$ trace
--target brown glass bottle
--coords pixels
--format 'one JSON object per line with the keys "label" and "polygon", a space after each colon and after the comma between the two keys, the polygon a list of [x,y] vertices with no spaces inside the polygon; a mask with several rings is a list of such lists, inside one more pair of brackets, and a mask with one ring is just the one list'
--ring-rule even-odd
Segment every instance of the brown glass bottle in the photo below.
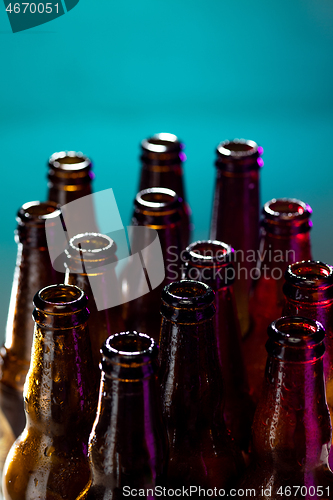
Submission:
{"label": "brown glass bottle", "polygon": [[32,310],[32,301],[35,294],[40,288],[63,279],[64,274],[58,273],[53,269],[49,255],[45,232],[46,223],[51,229],[55,219],[60,213],[55,203],[28,202],[21,207],[17,215],[18,227],[15,233],[15,239],[18,245],[18,251],[7,322],[5,344],[0,351],[0,403],[1,425],[0,429],[1,453],[0,471],[2,471],[4,460],[9,449],[15,439],[23,430],[25,423],[25,419],[23,403],[23,386],[29,368],[34,327],[34,323],[31,316]]}
{"label": "brown glass bottle", "polygon": [[184,145],[175,135],[168,133],[159,133],[142,141],[141,144],[142,153],[141,158],[142,165],[139,186],[139,191],[154,187],[161,187],[168,188],[176,192],[180,198],[181,210],[182,244],[184,249],[190,242],[191,224],[190,220],[191,212],[190,207],[186,201],[183,171],[183,163],[186,159],[184,151]]}
{"label": "brown glass bottle", "polygon": [[236,450],[230,440],[221,414],[222,394],[222,377],[218,359],[213,319],[215,312],[214,293],[210,287],[203,283],[190,280],[184,280],[167,285],[162,292],[162,320],[160,346],[162,400],[169,438],[170,456],[168,470],[168,486],[172,488],[192,487],[213,488],[228,488],[243,470],[243,463],[240,451]]}
{"label": "brown glass bottle", "polygon": [[87,233],[78,235],[71,239],[65,252],[66,258],[65,263],[66,275],[65,284],[75,285],[84,290],[88,297],[88,307],[90,312],[89,329],[93,358],[96,371],[99,377],[100,350],[105,340],[111,335],[123,329],[120,288],[116,274],[117,259],[116,254],[116,246],[112,239],[105,235],[97,233]]}
{"label": "brown glass bottle", "polygon": [[325,333],[320,323],[309,319],[297,317],[283,317],[271,324],[268,330],[269,339],[266,345],[268,355],[263,390],[256,412],[253,425],[253,433],[254,461],[242,481],[241,488],[254,489],[257,494],[250,497],[260,499],[295,498],[300,499],[309,498],[329,500],[333,494],[333,475],[328,466],[328,457],[331,440],[330,417],[326,402],[323,372],[324,337]]}
{"label": "brown glass bottle", "polygon": [[210,233],[210,239],[228,242],[235,250],[235,260],[236,278],[234,286],[236,300],[242,335],[246,334],[250,327],[250,319],[248,306],[249,294],[253,276],[252,270],[255,266],[255,259],[252,255],[256,255],[259,247],[259,205],[260,201],[259,182],[260,167],[264,166],[261,156],[264,150],[253,141],[235,139],[231,141],[223,141],[217,148],[217,158],[216,162],[217,172]]}
{"label": "brown glass bottle", "polygon": [[88,455],[88,440],[97,406],[97,384],[91,369],[92,362],[87,324],[89,313],[87,307],[87,298],[82,290],[76,287],[67,285],[52,285],[41,290],[35,295],[33,316],[36,323],[34,337],[32,359],[25,387],[24,395],[27,423],[24,431],[15,442],[10,451],[5,463],[3,487],[6,500],[36,499],[53,500],[63,499],[74,500],[89,480],[90,474]]}
{"label": "brown glass bottle", "polygon": [[[87,499],[102,500],[106,498],[116,500],[139,495],[139,489],[146,493],[140,497],[155,499],[154,488],[164,484],[167,464],[167,436],[163,421],[157,373],[158,366],[157,362],[158,348],[155,342],[145,334],[134,332],[113,334],[103,345],[101,366],[102,372],[98,410],[89,442],[89,452],[92,475],[92,479],[78,499]],[[134,489],[133,496],[128,493]]]}
{"label": "brown glass bottle", "polygon": [[282,288],[284,283],[284,273],[290,263],[311,259],[310,230],[313,223],[309,220],[312,212],[310,206],[300,200],[283,198],[284,199],[274,199],[266,203],[263,208],[261,230],[260,250],[257,279],[254,284],[250,299],[250,308],[252,319],[252,328],[249,334],[244,340],[245,362],[249,378],[250,389],[256,403],[260,395],[266,361],[266,355],[265,344],[267,340],[267,329],[270,323],[281,316],[284,299]]}
{"label": "brown glass bottle", "polygon": [[[151,188],[139,192],[135,200],[135,208],[132,221],[132,234],[130,238],[133,261],[130,261],[122,276],[122,285],[124,305],[123,314],[126,330],[140,330],[158,341],[161,320],[160,315],[160,299],[162,290],[165,285],[181,277],[181,270],[180,253],[182,248],[181,239],[180,212],[180,204],[178,196],[173,190],[162,188]],[[162,253],[161,259],[157,259],[159,253],[156,238],[156,231],[158,236]],[[140,255],[141,262],[138,267],[135,258]],[[137,297],[138,293],[142,294],[134,300],[130,300],[133,295]]]}
{"label": "brown glass bottle", "polygon": [[[286,281],[283,287],[283,291],[286,298],[282,313],[284,315],[297,315],[319,321],[325,329],[326,335],[325,341],[326,353],[324,357],[324,370],[326,386],[326,397],[332,421],[333,421],[333,311],[333,268],[326,264],[316,261],[302,261],[288,266],[285,276]],[[333,466],[333,450],[331,446],[331,452],[329,458],[329,463],[331,470]]]}
{"label": "brown glass bottle", "polygon": [[251,429],[254,412],[254,405],[250,397],[242,351],[240,330],[233,290],[233,284],[235,277],[233,262],[234,250],[227,244],[217,241],[196,241],[188,246],[184,255],[185,261],[184,278],[203,282],[210,286],[215,293],[216,303],[216,312],[214,319],[217,350],[223,378],[224,400],[223,414],[227,428],[231,431],[231,435],[244,453],[248,454],[251,433]]}

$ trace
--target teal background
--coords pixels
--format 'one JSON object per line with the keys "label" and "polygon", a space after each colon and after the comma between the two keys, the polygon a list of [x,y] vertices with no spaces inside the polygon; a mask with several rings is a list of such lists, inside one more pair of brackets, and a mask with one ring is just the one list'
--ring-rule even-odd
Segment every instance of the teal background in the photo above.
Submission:
{"label": "teal background", "polygon": [[170,0],[166,2],[149,0],[116,2],[112,0],[81,0],[74,9],[51,22],[24,32],[12,34],[4,6],[0,4],[0,53],[1,57],[0,102],[1,175],[0,290],[0,338],[4,333],[16,252],[13,236],[16,210],[25,202],[46,197],[46,160],[52,153],[63,149],[80,150],[95,161],[95,190],[113,187],[124,223],[129,221],[138,180],[139,141],[146,136],[161,131],[173,132],[185,140],[188,159],[185,166],[187,194],[192,207],[197,239],[208,235],[215,170],[213,166],[216,145],[223,139],[241,137],[256,140],[265,149],[261,191],[262,203],[273,197],[291,196],[303,199],[313,207],[313,247],[314,257],[333,264],[332,207],[333,77],[333,4],[330,0],[234,1]]}

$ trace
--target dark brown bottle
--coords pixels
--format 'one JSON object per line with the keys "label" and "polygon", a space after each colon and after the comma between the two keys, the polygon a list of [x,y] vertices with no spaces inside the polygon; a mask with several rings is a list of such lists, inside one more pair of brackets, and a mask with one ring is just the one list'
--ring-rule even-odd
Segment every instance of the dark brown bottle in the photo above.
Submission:
{"label": "dark brown bottle", "polygon": [[217,148],[217,158],[216,162],[217,172],[210,233],[210,239],[226,242],[235,249],[235,260],[236,278],[234,286],[236,300],[242,335],[246,334],[250,327],[250,319],[248,305],[250,288],[254,276],[252,271],[255,266],[256,257],[259,246],[259,205],[260,201],[259,182],[259,175],[263,162],[261,155],[264,150],[253,141],[236,139],[232,141],[223,141]]}
{"label": "dark brown bottle", "polygon": [[263,390],[256,412],[253,425],[253,433],[254,461],[242,481],[241,488],[252,489],[257,493],[251,497],[257,499],[285,499],[289,498],[304,499],[331,499],[333,494],[333,475],[328,466],[328,458],[331,440],[331,429],[329,412],[326,404],[323,371],[324,339],[325,333],[320,323],[309,319],[297,317],[283,317],[271,324],[268,330],[269,339],[266,345],[268,356]]}
{"label": "dark brown bottle", "polygon": [[74,500],[89,480],[90,474],[88,455],[88,440],[97,406],[97,385],[91,368],[92,362],[87,324],[89,313],[87,307],[87,299],[83,291],[76,287],[67,285],[53,285],[40,290],[34,297],[35,308],[33,314],[36,324],[34,336],[32,359],[25,387],[24,395],[27,423],[24,431],[15,442],[10,451],[5,463],[3,487],[5,500],[34,500],[38,498],[46,500]]}
{"label": "dark brown bottle", "polygon": [[109,236],[97,233],[86,233],[78,235],[71,239],[65,253],[66,257],[65,264],[66,274],[65,283],[75,285],[84,290],[88,297],[88,307],[90,312],[89,329],[93,358],[97,374],[99,374],[100,350],[105,340],[111,335],[123,329],[121,302],[121,292],[116,273],[117,260],[115,243]]}
{"label": "dark brown bottle", "polygon": [[23,402],[23,386],[29,368],[34,327],[32,316],[32,301],[35,294],[40,288],[63,279],[64,275],[56,272],[53,268],[50,260],[45,231],[46,224],[52,229],[55,220],[60,213],[55,203],[30,202],[23,205],[18,212],[17,217],[18,227],[15,233],[15,239],[18,245],[18,251],[7,322],[5,344],[0,351],[0,434],[1,448],[0,475],[8,451],[15,439],[23,430],[25,423],[25,418]]}
{"label": "dark brown bottle", "polygon": [[250,299],[250,309],[253,323],[251,331],[244,341],[245,362],[249,377],[250,389],[256,402],[260,396],[266,361],[266,355],[265,344],[267,340],[267,329],[270,323],[281,316],[284,299],[282,288],[284,283],[284,274],[289,264],[302,260],[311,259],[310,231],[312,224],[310,218],[312,211],[309,205],[299,200],[283,198],[281,199],[274,199],[266,203],[263,208],[261,227],[260,251],[257,276]]}
{"label": "dark brown bottle", "polygon": [[[140,330],[158,341],[160,326],[160,299],[162,290],[165,285],[181,277],[181,264],[180,255],[182,247],[181,239],[180,210],[179,196],[172,190],[160,187],[143,190],[136,195],[130,238],[132,257],[122,276],[122,285],[124,305],[123,314],[126,330]],[[131,300],[133,296],[136,300]]]}
{"label": "dark brown bottle", "polygon": [[[108,499],[116,500],[139,495],[138,490],[144,491],[143,498],[156,499],[154,488],[164,486],[167,463],[167,436],[162,417],[162,411],[157,373],[158,366],[157,362],[158,348],[154,340],[144,334],[135,332],[113,334],[103,345],[101,368],[102,372],[100,388],[98,410],[89,442],[89,452],[92,475],[92,479],[78,498],[99,500]],[[133,496],[128,493],[134,490]]]}
{"label": "dark brown bottle", "polygon": [[184,278],[200,281],[210,286],[214,290],[216,301],[216,312],[214,319],[217,351],[223,377],[224,399],[223,415],[227,428],[231,431],[231,435],[244,453],[248,454],[249,448],[252,422],[254,413],[254,405],[250,397],[242,351],[240,330],[233,290],[233,284],[235,277],[235,270],[233,264],[234,250],[227,244],[217,241],[196,241],[188,246],[184,255],[186,260],[184,274]]}
{"label": "dark brown bottle", "polygon": [[[324,370],[326,386],[326,397],[332,422],[333,420],[333,267],[318,261],[302,261],[288,266],[285,276],[286,281],[283,287],[283,291],[285,296],[285,302],[282,313],[284,315],[297,315],[319,321],[325,329],[326,334],[325,341],[326,353],[324,357]],[[331,446],[331,452],[329,458],[329,463],[331,470],[333,466],[333,450]]]}
{"label": "dark brown bottle", "polygon": [[140,181],[139,186],[139,191],[153,187],[161,187],[168,188],[176,192],[180,198],[181,210],[182,244],[184,249],[190,242],[191,224],[190,220],[191,212],[190,207],[186,201],[183,170],[183,163],[186,159],[184,151],[184,145],[175,135],[168,133],[160,133],[141,141],[141,147],[142,151],[141,160],[142,164]]}
{"label": "dark brown bottle", "polygon": [[215,314],[214,293],[210,287],[203,283],[190,280],[183,280],[166,286],[163,291],[161,308],[162,320],[160,346],[162,400],[169,438],[170,456],[168,470],[168,487],[175,488],[189,487],[214,488],[229,488],[243,470],[243,462],[240,451],[235,449],[229,437],[221,414],[222,394],[222,377],[218,359],[213,319]]}

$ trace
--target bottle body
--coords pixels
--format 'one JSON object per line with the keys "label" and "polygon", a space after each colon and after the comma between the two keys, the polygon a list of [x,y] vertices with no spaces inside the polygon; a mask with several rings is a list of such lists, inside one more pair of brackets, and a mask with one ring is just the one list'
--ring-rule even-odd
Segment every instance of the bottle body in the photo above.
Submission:
{"label": "bottle body", "polygon": [[281,316],[284,299],[282,288],[284,281],[284,274],[289,264],[302,260],[311,258],[310,231],[312,224],[309,219],[312,212],[311,208],[302,201],[294,199],[274,199],[264,204],[262,219],[262,228],[260,244],[260,254],[257,279],[254,284],[250,299],[250,307],[252,319],[252,329],[244,341],[245,362],[249,378],[250,389],[255,401],[258,402],[263,381],[266,361],[266,355],[265,344],[267,340],[267,328],[272,321]]}
{"label": "bottle body", "polygon": [[[146,335],[135,332],[114,334],[103,344],[101,365],[102,371],[98,410],[89,442],[89,452],[92,475],[91,481],[78,498],[96,500],[108,498],[117,499],[125,498],[131,490],[154,491],[156,487],[164,485],[167,463],[167,438],[162,417],[159,388],[157,377],[157,347],[154,341]],[[154,493],[146,493],[143,498],[155,498]]]}
{"label": "bottle body", "polygon": [[86,308],[87,300],[82,290],[68,285],[55,285],[44,288],[35,295],[34,301],[35,307],[33,315],[36,323],[31,364],[25,385],[24,396],[27,425],[24,431],[15,442],[6,459],[3,481],[4,496],[6,500],[43,498],[49,500],[61,498],[74,500],[89,479],[88,440],[96,409],[96,381],[90,372],[91,358],[89,337],[86,326],[89,312]]}
{"label": "bottle body", "polygon": [[247,333],[250,327],[249,304],[248,306],[250,288],[252,283],[256,257],[259,246],[259,203],[260,199],[259,184],[259,173],[263,163],[261,156],[263,149],[253,141],[235,140],[220,143],[217,149],[217,159],[216,163],[217,171],[210,234],[210,239],[222,241],[231,245],[235,250],[235,262],[236,278],[234,286],[239,319],[243,336]]}
{"label": "bottle body", "polygon": [[228,488],[242,471],[243,463],[240,451],[234,447],[229,437],[221,414],[222,392],[222,379],[218,359],[214,332],[213,317],[215,313],[214,294],[208,286],[200,282],[183,280],[169,285],[163,290],[162,298],[161,357],[161,383],[163,408],[167,426],[170,450],[170,457],[168,469],[168,487],[175,488],[194,486],[206,488]]}
{"label": "bottle body", "polygon": [[[123,316],[126,330],[138,330],[151,336],[156,342],[159,338],[160,322],[160,303],[161,291],[166,284],[180,278],[180,254],[182,246],[181,239],[180,212],[180,204],[178,195],[174,191],[164,188],[152,188],[139,192],[136,197],[130,238],[132,255],[128,265],[122,273],[123,307]],[[134,296],[135,300],[130,299]]]}
{"label": "bottle body", "polygon": [[186,200],[184,182],[183,167],[183,163],[186,158],[184,151],[184,145],[175,135],[166,133],[160,133],[153,136],[142,141],[141,146],[142,152],[141,159],[142,165],[139,186],[139,191],[154,187],[161,187],[170,189],[176,192],[180,199],[180,204],[182,248],[185,248],[189,244],[191,231],[191,211],[189,205]]}
{"label": "bottle body", "polygon": [[331,437],[330,419],[325,397],[325,390],[323,373],[324,331],[319,323],[305,318],[295,317],[284,317],[272,323],[268,331],[269,337],[267,344],[268,357],[262,396],[256,410],[253,426],[254,463],[250,467],[243,478],[241,486],[254,489],[258,499],[286,498],[290,496],[297,498],[323,498],[327,499],[332,497],[333,475],[328,466],[328,459]]}
{"label": "bottle body", "polygon": [[247,378],[242,352],[240,328],[233,291],[233,284],[235,277],[235,271],[233,265],[233,259],[234,251],[230,246],[220,242],[207,240],[195,242],[187,247],[184,279],[194,279],[206,283],[214,290],[216,301],[216,312],[214,319],[217,351],[223,379],[224,397],[223,415],[227,427],[244,454],[248,456],[252,422],[254,413],[254,406],[249,393]]}

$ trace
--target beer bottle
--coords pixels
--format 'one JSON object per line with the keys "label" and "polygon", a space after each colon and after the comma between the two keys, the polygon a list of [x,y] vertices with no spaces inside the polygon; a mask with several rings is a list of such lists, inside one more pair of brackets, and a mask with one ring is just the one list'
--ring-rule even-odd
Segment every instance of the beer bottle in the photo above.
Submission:
{"label": "beer bottle", "polygon": [[217,158],[216,163],[217,173],[214,198],[210,234],[210,239],[222,241],[232,245],[235,250],[235,262],[236,278],[234,286],[236,300],[242,335],[246,334],[250,327],[249,304],[248,306],[250,288],[253,277],[252,271],[259,246],[259,204],[260,200],[259,187],[259,175],[263,162],[261,155],[264,150],[253,141],[237,139],[221,142],[217,148]]}
{"label": "beer bottle", "polygon": [[243,470],[243,463],[241,452],[235,448],[229,437],[221,414],[222,394],[222,377],[218,359],[213,319],[215,314],[214,293],[208,285],[197,281],[183,280],[167,285],[162,292],[162,303],[161,307],[162,319],[160,346],[162,400],[169,439],[170,455],[168,470],[168,487],[175,488],[190,487],[197,488],[193,493],[199,493],[198,488],[229,488]]}
{"label": "beer bottle", "polygon": [[[325,343],[326,351],[323,361],[326,386],[326,397],[332,421],[333,421],[333,267],[318,261],[304,261],[291,264],[287,269],[285,275],[286,282],[283,287],[283,291],[286,298],[282,313],[284,315],[297,315],[319,321],[325,329],[326,333]],[[333,466],[333,454],[332,449],[329,458],[329,463],[331,470]]]}
{"label": "beer bottle", "polygon": [[[132,233],[130,237],[131,244],[132,258],[122,275],[122,285],[124,306],[123,313],[126,330],[140,330],[158,341],[161,321],[160,316],[160,299],[162,290],[165,285],[181,277],[180,262],[181,243],[180,204],[178,195],[172,190],[158,187],[144,190],[138,193],[135,200],[135,208],[132,221]],[[137,263],[138,254],[142,262]],[[157,233],[160,243],[155,239]],[[132,300],[133,296],[138,298]]]}
{"label": "beer bottle", "polygon": [[254,460],[242,480],[240,488],[254,491],[250,498],[260,499],[293,498],[300,499],[309,498],[329,500],[333,496],[333,475],[328,466],[328,458],[331,441],[331,429],[329,412],[326,404],[323,371],[324,338],[325,334],[322,326],[316,321],[299,317],[283,317],[273,322],[268,329],[269,338],[266,345],[268,356],[262,394],[255,414],[253,426],[253,449]]}
{"label": "beer bottle", "polygon": [[311,259],[310,232],[312,225],[310,218],[312,211],[309,205],[297,199],[282,198],[269,201],[263,207],[259,262],[257,272],[257,278],[254,284],[250,300],[250,308],[253,322],[251,331],[244,341],[245,362],[249,377],[250,389],[256,403],[260,395],[266,360],[265,344],[267,339],[267,328],[272,321],[281,316],[284,299],[282,290],[284,282],[284,273],[289,264],[302,260]]}
{"label": "beer bottle", "polygon": [[[103,345],[101,367],[102,373],[100,387],[98,410],[89,442],[89,453],[92,478],[77,500],[87,499],[100,500],[108,498],[116,500],[128,497],[138,496],[148,499],[155,499],[155,487],[164,485],[167,462],[167,437],[162,418],[162,412],[157,374],[157,360],[158,348],[155,342],[145,334],[134,332],[113,334]],[[129,494],[134,489],[136,493]]]}
{"label": "beer bottle", "polygon": [[88,455],[88,440],[97,406],[97,384],[91,369],[92,362],[87,324],[89,314],[85,293],[77,287],[66,285],[51,285],[41,290],[35,295],[33,317],[36,322],[31,363],[24,390],[24,398],[27,423],[24,431],[15,442],[6,459],[3,484],[5,500],[37,499],[52,500],[64,499],[74,500],[89,480],[90,474]]}
{"label": "beer bottle", "polygon": [[85,233],[74,237],[70,239],[68,247],[65,251],[66,258],[65,263],[66,275],[65,284],[75,285],[84,290],[88,297],[88,307],[90,312],[89,329],[94,364],[99,378],[100,349],[105,340],[112,334],[122,329],[122,318],[120,288],[116,274],[117,259],[116,254],[116,246],[114,242],[109,236],[97,233]]}
{"label": "beer bottle", "polygon": [[34,325],[31,315],[33,297],[40,288],[63,279],[64,275],[55,271],[52,266],[49,255],[45,232],[45,223],[52,227],[55,219],[60,213],[55,203],[28,202],[19,209],[17,216],[18,227],[15,233],[15,239],[18,245],[18,250],[6,329],[5,345],[0,350],[0,456],[0,477],[2,471],[5,458],[16,437],[22,432],[25,424],[25,418],[23,402],[23,387],[30,362]]}
{"label": "beer bottle", "polygon": [[142,164],[139,191],[153,187],[164,187],[175,191],[180,198],[181,206],[182,245],[184,249],[188,245],[190,240],[191,224],[190,220],[191,212],[190,208],[186,200],[183,176],[183,163],[186,159],[184,151],[184,145],[175,135],[168,133],[159,133],[141,141],[141,147],[142,151],[141,160]]}
{"label": "beer bottle", "polygon": [[215,293],[216,303],[216,312],[214,319],[217,350],[224,384],[224,406],[223,411],[225,423],[231,434],[246,456],[248,452],[251,433],[251,429],[254,412],[254,406],[250,397],[242,351],[240,326],[238,320],[233,290],[233,284],[235,277],[235,271],[233,265],[234,250],[227,244],[217,241],[196,241],[186,248],[184,276],[186,278],[203,282],[210,286]]}

